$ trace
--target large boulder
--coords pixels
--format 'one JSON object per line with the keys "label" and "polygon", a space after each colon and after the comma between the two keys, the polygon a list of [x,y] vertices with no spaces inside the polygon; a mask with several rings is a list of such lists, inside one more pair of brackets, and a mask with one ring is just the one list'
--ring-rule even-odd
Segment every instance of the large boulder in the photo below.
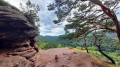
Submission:
{"label": "large boulder", "polygon": [[9,44],[10,42],[10,44],[16,42],[14,43],[18,42],[17,43],[22,41],[26,41],[24,40],[28,39],[32,37],[36,37],[34,36],[38,35],[38,33],[36,29],[33,25],[30,24],[30,22],[28,22],[26,17],[21,13],[23,12],[21,12],[16,8],[14,8],[10,6],[0,6],[0,43],[3,44],[1,43],[5,44]]}
{"label": "large boulder", "polygon": [[10,5],[6,6],[0,6],[0,57],[1,59],[4,58],[8,57],[12,60],[15,60],[9,57],[16,56],[19,56],[25,58],[30,61],[31,58],[39,51],[37,46],[35,44],[36,40],[35,37],[39,34],[36,27],[29,22],[28,21],[28,20],[21,11],[14,7]]}

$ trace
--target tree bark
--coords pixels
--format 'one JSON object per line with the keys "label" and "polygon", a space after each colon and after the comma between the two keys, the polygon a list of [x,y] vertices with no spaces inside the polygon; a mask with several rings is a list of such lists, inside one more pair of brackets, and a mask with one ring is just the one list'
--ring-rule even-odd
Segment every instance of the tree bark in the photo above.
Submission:
{"label": "tree bark", "polygon": [[104,13],[112,19],[114,23],[116,28],[116,32],[119,40],[120,42],[120,25],[116,15],[113,10],[112,12],[108,7],[107,9],[104,5],[100,4],[98,4],[102,9]]}
{"label": "tree bark", "polygon": [[116,27],[116,32],[119,40],[120,42],[120,25],[118,20],[115,14],[113,18],[112,18],[114,22]]}
{"label": "tree bark", "polygon": [[107,58],[114,64],[115,64],[115,62],[112,58],[102,51],[100,45],[99,46],[97,45],[99,52]]}

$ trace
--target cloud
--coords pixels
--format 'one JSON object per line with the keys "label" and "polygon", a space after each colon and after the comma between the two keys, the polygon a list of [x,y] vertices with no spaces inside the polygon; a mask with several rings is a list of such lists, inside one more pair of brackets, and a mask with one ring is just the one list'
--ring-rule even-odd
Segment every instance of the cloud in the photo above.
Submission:
{"label": "cloud", "polygon": [[[53,20],[57,18],[55,14],[54,15],[54,11],[50,11],[46,10],[49,9],[46,7],[50,4],[48,3],[51,3],[55,0],[31,0],[32,3],[37,4],[40,6],[40,12],[38,14],[40,18],[40,26],[41,24],[40,31],[40,35],[46,36],[44,35],[57,36],[65,33],[64,30],[64,25],[58,25],[53,23]],[[20,8],[20,1],[24,6],[27,1],[28,0],[26,0],[4,0],[15,6],[18,8]]]}
{"label": "cloud", "polygon": [[51,30],[46,30],[46,28],[43,32],[42,29],[40,34],[44,35],[42,36],[47,36],[47,35],[51,36],[55,36],[62,35],[61,31],[62,32],[64,32],[64,29],[62,28],[54,28]]}
{"label": "cloud", "polygon": [[120,21],[120,7],[116,12],[118,20]]}
{"label": "cloud", "polygon": [[54,11],[50,11],[46,10],[49,8],[47,8],[48,4],[52,2],[54,0],[46,0],[42,1],[40,0],[38,1],[41,11],[40,10],[39,14],[41,21],[40,20],[41,27],[40,31],[41,33],[39,34],[46,36],[44,35],[57,36],[65,33],[64,30],[64,25],[58,25],[53,23],[53,20],[57,18],[55,14],[54,15]]}
{"label": "cloud", "polygon": [[24,6],[27,0],[3,0],[5,1],[18,8],[20,8],[20,4],[21,2]]}

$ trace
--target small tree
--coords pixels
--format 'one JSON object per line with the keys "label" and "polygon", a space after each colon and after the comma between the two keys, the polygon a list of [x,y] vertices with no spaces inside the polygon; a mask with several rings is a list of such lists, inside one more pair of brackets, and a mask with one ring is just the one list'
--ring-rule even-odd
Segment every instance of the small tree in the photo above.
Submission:
{"label": "small tree", "polygon": [[58,44],[57,48],[61,48],[63,46],[60,44]]}
{"label": "small tree", "polygon": [[39,43],[39,48],[43,49],[47,49],[47,43],[41,43],[40,45]]}
{"label": "small tree", "polygon": [[26,7],[23,6],[21,2],[20,4],[21,8],[21,10],[24,14],[25,16],[28,20],[33,26],[37,27],[37,30],[39,30],[40,24],[39,22],[40,20],[39,16],[37,15],[40,10],[39,6],[34,4],[29,0],[28,0],[26,4]]}
{"label": "small tree", "polygon": [[104,42],[103,40],[102,42],[102,37],[104,37],[104,33],[102,32],[103,33],[99,32],[95,33],[97,32],[93,33],[94,39],[94,45],[97,46],[99,52],[107,58],[114,64],[115,64],[115,62],[112,58],[102,51],[101,46]]}

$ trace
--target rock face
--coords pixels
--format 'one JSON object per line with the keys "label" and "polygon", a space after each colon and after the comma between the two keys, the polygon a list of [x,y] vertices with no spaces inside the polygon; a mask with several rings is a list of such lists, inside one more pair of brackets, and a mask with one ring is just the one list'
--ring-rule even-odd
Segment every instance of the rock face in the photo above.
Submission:
{"label": "rock face", "polygon": [[[24,58],[19,56],[10,56],[12,57],[7,57],[0,60],[0,67],[33,67],[32,63]],[[16,59],[17,57],[17,61]]]}
{"label": "rock face", "polygon": [[9,6],[0,6],[0,43],[3,44],[9,44],[14,43],[18,42],[16,43],[20,42],[21,44],[21,42],[34,37],[38,34],[35,27],[34,26],[29,23],[31,22],[28,22],[25,16],[18,10]]}
{"label": "rock face", "polygon": [[[20,11],[16,8],[12,6],[0,6],[0,58],[2,58],[14,56],[18,56],[28,59],[26,60],[30,60],[30,58],[34,56],[38,51],[38,47],[35,44],[36,40],[35,38],[38,34],[38,33],[35,26],[31,24],[30,23],[21,11]],[[23,66],[26,67],[31,67],[29,66]],[[11,67],[15,67],[17,66],[13,66]],[[13,60],[12,57],[11,60]]]}

